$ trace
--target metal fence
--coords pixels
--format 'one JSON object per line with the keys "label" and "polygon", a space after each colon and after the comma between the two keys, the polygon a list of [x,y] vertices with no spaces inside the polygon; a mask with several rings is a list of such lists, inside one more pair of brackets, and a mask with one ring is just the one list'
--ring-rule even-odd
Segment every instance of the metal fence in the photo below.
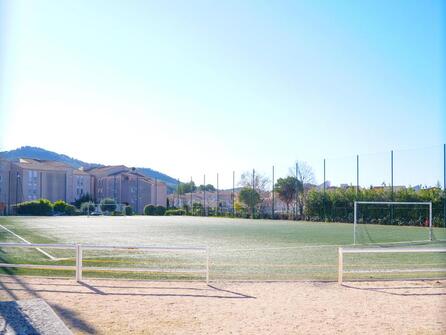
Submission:
{"label": "metal fence", "polygon": [[[45,244],[23,243],[0,243],[0,248],[34,248],[39,249],[46,248],[75,250],[75,265],[62,265],[40,264],[22,264],[0,263],[0,268],[13,268],[36,269],[61,270],[70,270],[75,271],[75,277],[78,282],[83,281],[83,272],[85,271],[132,272],[159,273],[185,273],[204,274],[207,285],[209,282],[209,247],[198,247],[150,246],[130,246],[71,244]],[[204,253],[206,258],[202,269],[180,268],[171,269],[163,268],[131,267],[108,267],[84,266],[83,253],[86,250],[125,250],[136,251],[140,250],[147,251],[167,252],[174,251],[196,251]]]}
{"label": "metal fence", "polygon": [[[295,161],[290,161],[290,166],[278,166],[272,165],[268,167],[247,168],[242,171],[219,171],[214,174],[204,173],[200,176],[185,178],[179,178],[177,184],[169,198],[171,207],[184,208],[189,214],[204,215],[233,215],[244,216],[237,209],[237,202],[241,187],[247,187],[259,192],[261,196],[261,202],[243,214],[248,217],[277,218],[286,217],[299,218],[299,201],[303,200],[297,198],[288,206],[276,192],[276,186],[279,178],[294,177],[304,186],[304,190],[311,189],[319,190],[322,194],[337,189],[343,190],[347,189],[354,190],[357,195],[354,200],[371,200],[358,197],[361,191],[373,189],[386,191],[389,197],[381,200],[396,201],[395,196],[400,190],[409,189],[417,192],[435,188],[443,193],[442,204],[434,203],[434,209],[436,221],[441,220],[446,228],[446,144],[417,149],[393,150],[385,152],[360,154],[348,156],[323,158],[310,160],[297,156]],[[184,193],[180,192],[180,179],[199,185],[213,185],[215,190],[211,191],[207,189]],[[349,213],[353,217],[353,200],[348,206],[342,205],[336,209]],[[324,212],[330,210],[325,208],[325,199],[322,204]],[[327,220],[327,213],[320,219]],[[422,199],[427,202],[434,199]]]}

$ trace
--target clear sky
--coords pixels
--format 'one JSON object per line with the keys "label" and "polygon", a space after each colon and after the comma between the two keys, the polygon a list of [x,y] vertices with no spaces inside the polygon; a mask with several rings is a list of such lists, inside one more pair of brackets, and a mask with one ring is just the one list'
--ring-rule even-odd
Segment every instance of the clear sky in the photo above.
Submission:
{"label": "clear sky", "polygon": [[[239,172],[253,168],[268,174],[274,163],[278,175],[285,175],[297,159],[306,161],[314,167],[318,182],[322,181],[322,158],[327,156],[327,178],[336,183],[355,181],[355,154],[381,153],[361,156],[361,183],[388,182],[389,150],[403,150],[394,157],[400,172],[395,182],[409,184],[442,182],[442,145],[446,140],[446,5],[442,0],[411,1],[132,1],[40,1],[0,0],[0,151],[27,145],[38,146],[91,162],[151,167],[183,180],[200,178],[206,173],[210,182],[220,173],[223,186],[229,186],[233,170]],[[409,148],[426,148],[426,150],[404,151]]]}

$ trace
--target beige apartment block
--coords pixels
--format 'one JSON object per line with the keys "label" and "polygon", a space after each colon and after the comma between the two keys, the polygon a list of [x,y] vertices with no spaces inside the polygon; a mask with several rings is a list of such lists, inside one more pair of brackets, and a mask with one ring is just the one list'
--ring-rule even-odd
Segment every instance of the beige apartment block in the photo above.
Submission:
{"label": "beige apartment block", "polygon": [[69,203],[73,202],[84,194],[91,193],[92,189],[92,181],[90,175],[81,170],[76,170],[67,164],[59,162],[33,159],[20,159],[19,162],[12,162],[12,178],[11,189],[16,198],[13,202],[15,203],[43,198],[52,201],[63,200]]}
{"label": "beige apartment block", "polygon": [[110,166],[91,169],[87,171],[95,178],[94,197],[99,202],[105,198],[113,198],[117,203],[130,205],[136,213],[142,214],[145,206],[151,204],[161,205],[165,206],[166,202],[166,187],[165,183],[153,180],[139,173],[133,168],[129,168],[122,165]]}
{"label": "beige apartment block", "polygon": [[166,184],[155,179],[156,180],[152,180],[152,186],[153,184],[151,196],[153,201],[152,203],[153,205],[166,207],[167,197],[167,186]]}
{"label": "beige apartment block", "polygon": [[92,193],[92,177],[84,171],[75,169],[65,163],[50,161],[24,158],[13,162],[1,160],[0,167],[1,182],[0,199],[0,208],[7,207],[3,211],[4,214],[12,214],[12,206],[21,202],[34,200],[42,198],[50,200],[52,202],[61,200],[72,203],[83,195]]}
{"label": "beige apartment block", "polygon": [[21,202],[35,200],[42,198],[54,201],[61,200],[72,203],[83,196],[89,194],[98,202],[105,198],[113,198],[117,203],[130,205],[136,213],[143,213],[144,206],[150,204],[166,206],[167,188],[165,183],[151,179],[139,173],[135,170],[122,165],[96,168],[88,170],[76,169],[67,164],[59,162],[25,158],[17,161],[10,161],[0,158],[0,215],[13,214],[13,205]]}

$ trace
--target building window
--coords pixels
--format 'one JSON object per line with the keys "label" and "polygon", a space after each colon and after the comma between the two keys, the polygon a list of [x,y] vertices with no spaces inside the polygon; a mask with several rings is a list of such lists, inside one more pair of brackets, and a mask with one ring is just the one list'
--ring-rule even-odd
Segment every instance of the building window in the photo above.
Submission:
{"label": "building window", "polygon": [[33,200],[37,199],[37,194],[38,194],[37,190],[38,186],[38,172],[34,170],[28,170],[28,192],[27,196],[28,200]]}
{"label": "building window", "polygon": [[[84,176],[76,176],[76,197],[79,198],[84,195]],[[101,190],[101,188],[98,188],[99,193]],[[101,184],[101,182],[98,183]]]}

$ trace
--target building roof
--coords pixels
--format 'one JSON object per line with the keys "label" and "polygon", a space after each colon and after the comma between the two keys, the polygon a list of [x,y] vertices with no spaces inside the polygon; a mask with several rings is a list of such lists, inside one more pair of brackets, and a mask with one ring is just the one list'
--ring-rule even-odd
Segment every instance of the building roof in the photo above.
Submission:
{"label": "building roof", "polygon": [[24,158],[20,158],[18,162],[14,163],[24,169],[45,170],[54,170],[65,171],[74,168],[69,165],[65,163],[54,161],[34,159]]}
{"label": "building roof", "polygon": [[94,168],[86,170],[89,173],[97,177],[103,177],[118,173],[126,172],[130,169],[129,168],[123,165],[117,165],[113,166],[109,166]]}

